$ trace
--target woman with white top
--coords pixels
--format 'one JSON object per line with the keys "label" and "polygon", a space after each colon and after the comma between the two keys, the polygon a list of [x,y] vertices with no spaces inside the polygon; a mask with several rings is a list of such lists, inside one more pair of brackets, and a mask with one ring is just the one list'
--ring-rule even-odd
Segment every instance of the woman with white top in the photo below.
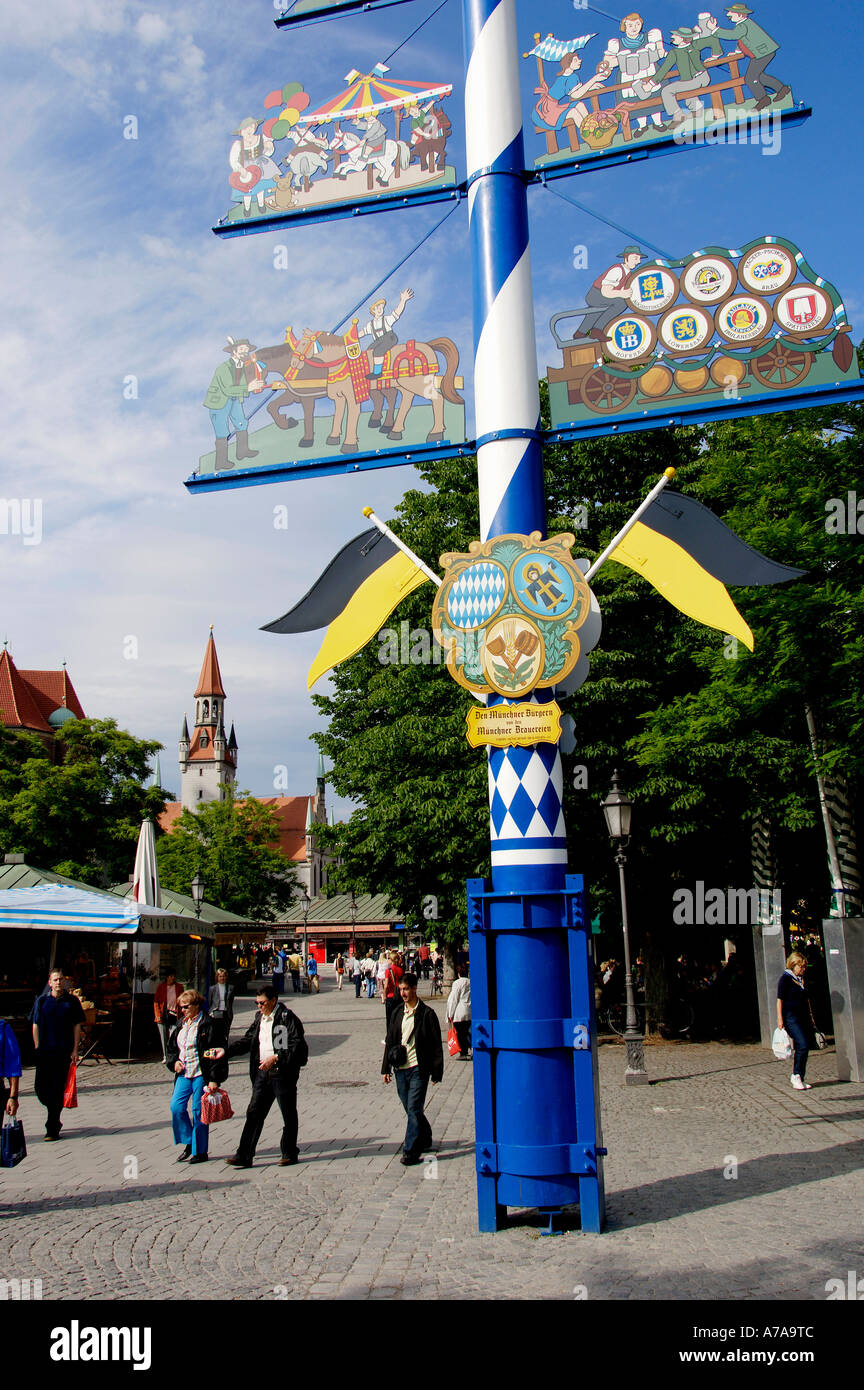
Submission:
{"label": "woman with white top", "polygon": [[[228,1067],[223,1058],[214,1060],[205,1056],[210,1050],[224,1046],[225,1029],[222,1023],[212,1019],[202,1008],[204,1001],[202,995],[192,990],[185,990],[178,999],[181,1018],[169,1035],[166,1047],[166,1065],[175,1075],[171,1104],[172,1127],[175,1144],[184,1146],[176,1162],[204,1163],[208,1157],[209,1126],[201,1122],[201,1102],[205,1087],[213,1092],[228,1075]],[[192,1104],[192,1118],[191,1123],[188,1111],[190,1100]]]}
{"label": "woman with white top", "polygon": [[466,965],[460,965],[449,994],[446,1007],[448,1022],[454,1025],[460,1045],[459,1060],[468,1060],[471,1034],[471,1002],[470,983]]}

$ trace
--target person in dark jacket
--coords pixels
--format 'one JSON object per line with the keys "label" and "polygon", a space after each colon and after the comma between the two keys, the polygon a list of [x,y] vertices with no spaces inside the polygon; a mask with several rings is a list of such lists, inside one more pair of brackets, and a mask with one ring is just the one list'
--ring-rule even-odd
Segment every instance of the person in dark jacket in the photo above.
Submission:
{"label": "person in dark jacket", "polygon": [[228,983],[228,972],[221,968],[216,971],[216,983],[210,987],[208,998],[208,1012],[210,1017],[223,1023],[226,1041],[230,1032],[233,1019],[235,991],[234,987]]}
{"label": "person in dark jacket", "polygon": [[275,1100],[279,1105],[283,1120],[279,1166],[293,1165],[299,1161],[298,1147],[297,1084],[300,1067],[306,1064],[308,1050],[301,1021],[287,1006],[277,1001],[275,991],[271,985],[261,985],[256,996],[258,1014],[244,1036],[231,1043],[224,1052],[219,1049],[219,1055],[227,1058],[249,1052],[250,1058],[250,1076],[253,1088],[237,1153],[225,1161],[232,1167],[251,1167],[265,1120]]}
{"label": "person in dark jacket", "polygon": [[429,1082],[437,1085],[443,1078],[443,1049],[440,1024],[436,1012],[417,997],[417,976],[412,972],[405,972],[399,983],[401,1002],[390,1015],[381,1070],[384,1083],[389,1083],[394,1073],[399,1097],[408,1118],[400,1163],[405,1165],[420,1164],[422,1155],[433,1145],[431,1127],[423,1111]]}
{"label": "person in dark jacket", "polygon": [[[227,1075],[228,1066],[216,1058],[214,1049],[219,1052],[224,1041],[224,1025],[203,1011],[203,998],[196,990],[185,990],[179,997],[180,1020],[171,1030],[166,1043],[166,1066],[175,1076],[171,1105],[172,1126],[175,1143],[184,1147],[176,1162],[204,1163],[208,1158],[209,1126],[201,1122],[201,1102],[205,1088],[214,1091]],[[190,1123],[188,1109],[191,1098],[192,1118]]]}
{"label": "person in dark jacket", "polygon": [[80,1001],[66,991],[63,973],[55,968],[49,975],[49,992],[38,997],[31,1015],[36,1064],[34,1087],[37,1097],[47,1112],[45,1141],[59,1140],[62,1125],[60,1118],[70,1066],[78,1064],[80,1043],[85,1020]]}
{"label": "person in dark jacket", "polygon": [[811,1089],[810,1084],[804,1081],[809,1050],[816,1045],[815,1032],[811,1002],[804,980],[804,974],[807,968],[806,958],[798,952],[793,952],[788,956],[786,969],[778,981],[777,998],[777,1027],[786,1031],[794,1044],[793,1071],[790,1077],[791,1084],[796,1090]]}

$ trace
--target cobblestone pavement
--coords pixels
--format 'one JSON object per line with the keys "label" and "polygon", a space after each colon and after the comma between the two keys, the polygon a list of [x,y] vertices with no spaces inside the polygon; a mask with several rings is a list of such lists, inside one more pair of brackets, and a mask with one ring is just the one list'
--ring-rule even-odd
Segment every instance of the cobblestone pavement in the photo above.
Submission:
{"label": "cobblestone pavement", "polygon": [[[26,1162],[1,1171],[0,1275],[41,1280],[45,1300],[204,1298],[301,1298],[825,1300],[827,1280],[864,1272],[860,1235],[864,1146],[864,1086],[836,1083],[833,1051],[810,1058],[811,1092],[793,1092],[786,1068],[758,1046],[672,1044],[647,1048],[651,1087],[623,1087],[624,1048],[609,1044],[599,1048],[609,1226],[603,1235],[582,1235],[574,1215],[570,1231],[545,1239],[527,1214],[494,1236],[477,1233],[473,1158],[472,1067],[446,1057],[444,1083],[430,1090],[429,1113],[437,1149],[434,1160],[409,1169],[398,1163],[405,1120],[393,1087],[380,1084],[383,1008],[325,980],[320,995],[287,997],[306,1025],[311,1057],[300,1079],[300,1166],[278,1168],[278,1111],[270,1113],[253,1170],[232,1170],[218,1161],[235,1150],[250,1087],[247,1058],[234,1059],[227,1085],[237,1117],[214,1127],[208,1164],[178,1167],[169,1124],[170,1076],[159,1063],[85,1066],[79,1076],[79,1109],[65,1113],[62,1143],[42,1144],[44,1112],[32,1095],[33,1070],[24,1073],[21,1113],[30,1148]],[[234,1032],[248,1025],[255,1003],[239,1000]]]}

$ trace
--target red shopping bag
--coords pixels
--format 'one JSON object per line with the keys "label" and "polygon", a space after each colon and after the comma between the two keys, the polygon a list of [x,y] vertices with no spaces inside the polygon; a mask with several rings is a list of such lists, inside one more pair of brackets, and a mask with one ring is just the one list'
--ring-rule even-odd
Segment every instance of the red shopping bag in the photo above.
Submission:
{"label": "red shopping bag", "polygon": [[451,1022],[448,1032],[447,1039],[448,1050],[451,1057],[455,1056],[461,1052],[461,1047],[455,1027],[454,1023]]}
{"label": "red shopping bag", "polygon": [[232,1118],[234,1114],[228,1094],[225,1090],[219,1088],[214,1091],[204,1091],[201,1103],[201,1123],[209,1124]]}
{"label": "red shopping bag", "polygon": [[63,1102],[63,1107],[68,1109],[77,1108],[77,1093],[76,1064],[72,1063],[70,1066],[65,1088]]}

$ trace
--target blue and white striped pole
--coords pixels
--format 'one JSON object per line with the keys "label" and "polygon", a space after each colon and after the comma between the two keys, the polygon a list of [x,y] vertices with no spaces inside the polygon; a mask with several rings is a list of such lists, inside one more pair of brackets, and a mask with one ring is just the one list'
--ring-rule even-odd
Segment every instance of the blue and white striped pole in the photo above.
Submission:
{"label": "blue and white striped pole", "polygon": [[[474,1052],[479,1229],[496,1230],[508,1206],[537,1207],[553,1213],[570,1202],[580,1201],[583,1229],[600,1230],[603,1219],[602,1176],[595,1146],[599,1143],[591,976],[585,931],[567,930],[577,913],[576,880],[565,881],[567,859],[561,758],[557,745],[539,744],[531,748],[489,749],[489,780],[492,886],[469,880]],[[535,337],[514,0],[463,0],[467,68],[465,94],[468,195],[474,290],[475,373],[474,377],[481,536],[546,531]],[[544,690],[531,698],[549,699]]]}
{"label": "blue and white striped pole", "polygon": [[[540,417],[514,0],[465,0],[467,70],[465,95],[469,214],[473,262],[475,355],[474,380],[481,538],[507,533],[546,532],[546,512],[539,431]],[[535,751],[516,748],[490,751],[489,769],[493,884],[498,887],[561,889],[566,865],[566,842],[561,808],[562,782],[560,753],[554,745],[539,745]]]}

